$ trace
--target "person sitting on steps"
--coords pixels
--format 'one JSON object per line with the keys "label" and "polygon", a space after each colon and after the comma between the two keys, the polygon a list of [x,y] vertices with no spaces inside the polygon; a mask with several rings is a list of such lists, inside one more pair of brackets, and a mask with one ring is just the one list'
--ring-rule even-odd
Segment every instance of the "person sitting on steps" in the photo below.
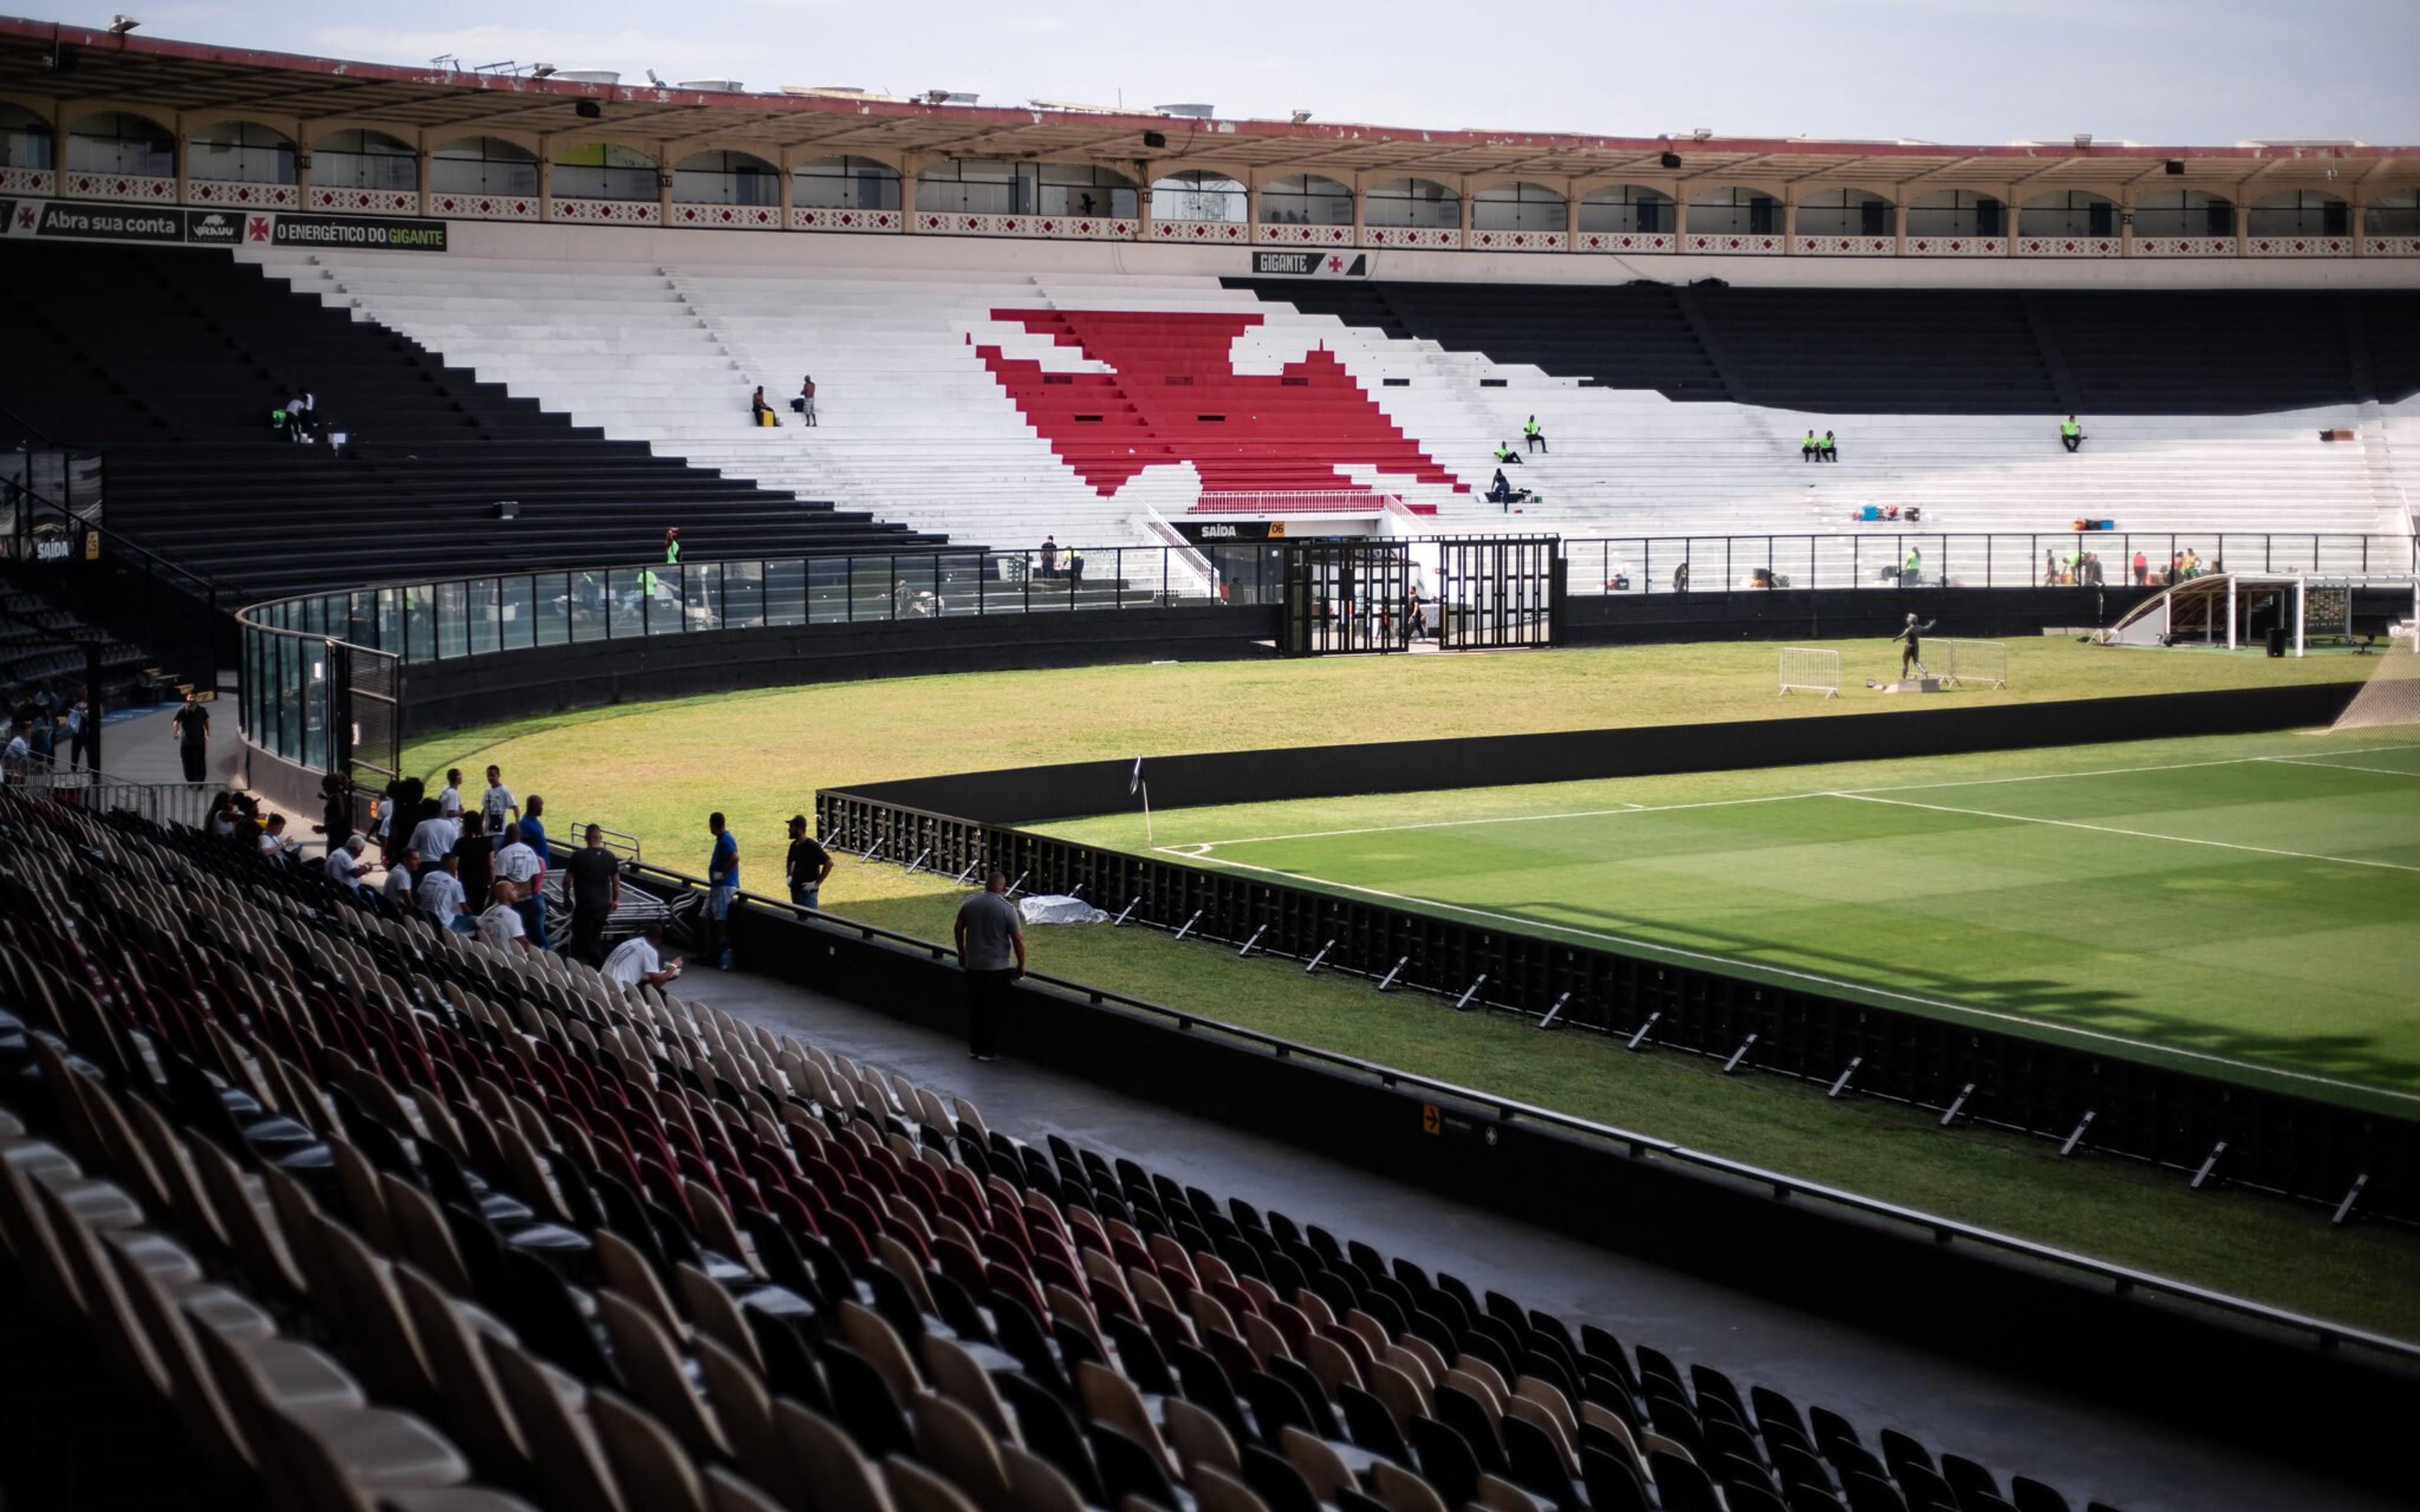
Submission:
{"label": "person sitting on steps", "polygon": [[1819,455],[1822,461],[1837,464],[1838,458],[1837,443],[1833,431],[1826,430],[1819,445]]}
{"label": "person sitting on steps", "polygon": [[1527,448],[1543,453],[1549,451],[1541,425],[1533,413],[1528,418],[1523,428]]}
{"label": "person sitting on steps", "polygon": [[1494,452],[1495,460],[1500,465],[1515,465],[1521,463],[1523,459],[1521,454],[1513,450],[1508,440],[1499,442],[1499,446]]}
{"label": "person sitting on steps", "polygon": [[2071,454],[2078,453],[2082,442],[2086,438],[2081,426],[2075,416],[2071,413],[2060,425],[2060,437],[2065,450]]}

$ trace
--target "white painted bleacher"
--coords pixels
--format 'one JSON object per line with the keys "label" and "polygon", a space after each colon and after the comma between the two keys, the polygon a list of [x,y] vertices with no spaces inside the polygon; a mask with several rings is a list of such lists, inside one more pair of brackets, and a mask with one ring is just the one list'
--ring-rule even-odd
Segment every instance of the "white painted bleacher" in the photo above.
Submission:
{"label": "white painted bleacher", "polygon": [[[2083,417],[2090,440],[2076,456],[2059,448],[2055,417],[1817,415],[1596,388],[1262,301],[1208,278],[1123,273],[1023,274],[608,262],[248,249],[271,272],[615,437],[646,440],[662,453],[968,541],[1012,547],[1055,536],[1094,547],[1154,543],[1142,512],[1182,515],[1200,488],[1189,464],[1154,469],[1105,499],[1060,462],[976,357],[976,343],[1060,370],[1099,369],[1078,353],[990,316],[996,308],[1244,311],[1264,318],[1234,349],[1237,371],[1264,374],[1318,346],[1332,350],[1397,424],[1471,486],[1468,494],[1366,472],[1356,479],[1439,508],[1420,528],[1556,530],[1568,536],[1856,535],[1859,505],[1921,507],[1926,532],[2055,533],[2078,517],[2111,518],[2124,532],[2195,535],[2278,532],[2354,535],[2398,529],[2420,466],[2420,404],[2351,406],[2256,416]],[[1495,466],[1489,453],[1535,413],[1553,449],[1506,471],[1540,496],[1509,517],[1481,497]],[[1809,425],[1839,435],[1839,464],[1802,464],[1797,441]],[[818,382],[820,426],[800,427],[786,404],[810,371]],[[777,430],[749,424],[746,396],[759,383],[783,419]],[[2358,444],[2319,442],[2321,428],[2355,430]]]}

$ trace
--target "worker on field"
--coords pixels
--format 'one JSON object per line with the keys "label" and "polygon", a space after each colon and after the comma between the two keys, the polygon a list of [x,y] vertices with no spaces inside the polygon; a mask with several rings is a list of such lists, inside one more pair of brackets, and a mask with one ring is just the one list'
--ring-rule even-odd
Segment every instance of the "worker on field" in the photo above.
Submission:
{"label": "worker on field", "polygon": [[2070,414],[2059,427],[2062,443],[2066,451],[2071,454],[2077,453],[2085,437],[2081,426],[2074,414]]}

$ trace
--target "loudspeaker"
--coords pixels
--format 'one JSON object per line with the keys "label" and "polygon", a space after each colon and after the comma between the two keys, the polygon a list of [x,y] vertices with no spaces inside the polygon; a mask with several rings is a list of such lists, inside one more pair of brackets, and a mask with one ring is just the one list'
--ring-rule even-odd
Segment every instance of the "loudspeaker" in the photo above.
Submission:
{"label": "loudspeaker", "polygon": [[1668,170],[1676,170],[1683,166],[1683,161],[1679,154],[1667,150],[1660,156],[1660,166]]}
{"label": "loudspeaker", "polygon": [[2271,657],[2284,657],[2286,651],[2287,631],[2283,624],[2273,624],[2268,628],[2266,640],[2266,655]]}
{"label": "loudspeaker", "polygon": [[601,103],[594,100],[582,99],[575,101],[575,113],[581,119],[601,119],[603,115]]}
{"label": "loudspeaker", "polygon": [[2169,176],[2182,176],[2185,171],[2185,164],[2183,161],[2171,159],[2164,162],[2164,173]]}
{"label": "loudspeaker", "polygon": [[520,505],[517,500],[500,501],[495,506],[495,517],[502,519],[517,519],[520,510]]}
{"label": "loudspeaker", "polygon": [[1167,145],[1167,139],[1164,133],[1156,131],[1146,131],[1142,136],[1143,146],[1148,148],[1164,148]]}

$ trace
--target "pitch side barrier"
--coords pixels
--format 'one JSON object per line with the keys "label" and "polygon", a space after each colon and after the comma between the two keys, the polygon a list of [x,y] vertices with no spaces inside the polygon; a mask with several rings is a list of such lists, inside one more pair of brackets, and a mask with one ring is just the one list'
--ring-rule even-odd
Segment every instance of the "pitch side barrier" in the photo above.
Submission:
{"label": "pitch side barrier", "polygon": [[[817,793],[818,829],[828,845],[958,876],[994,865],[1032,891],[1076,892],[1123,919],[1369,977],[1383,989],[1425,989],[1465,1009],[1493,1008],[1720,1060],[1729,1072],[1763,1071],[1823,1083],[1837,1095],[1881,1098],[2058,1142],[2066,1153],[2103,1152],[2156,1163],[2192,1175],[2197,1187],[2226,1181],[2327,1204],[2335,1214],[2420,1219],[2420,1122],[2065,1042],[2046,1022],[2040,1034],[2005,1031],[1823,985],[1670,951],[1591,946],[1034,833],[1018,825],[1126,809],[1132,761],[1108,761],[907,780]],[[2342,684],[1767,721],[1207,754],[1146,760],[1155,804],[1166,808],[1824,763],[2188,735],[2247,733],[2331,723],[2359,686]]]}

